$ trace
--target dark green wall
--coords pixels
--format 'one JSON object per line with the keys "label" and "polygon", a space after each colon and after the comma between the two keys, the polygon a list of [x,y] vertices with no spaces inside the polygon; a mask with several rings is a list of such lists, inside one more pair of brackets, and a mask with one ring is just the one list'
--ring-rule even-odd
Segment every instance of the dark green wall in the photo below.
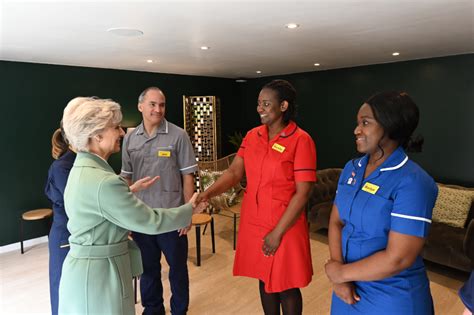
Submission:
{"label": "dark green wall", "polygon": [[[144,88],[153,85],[159,86],[167,95],[167,120],[183,126],[182,95],[216,95],[220,97],[222,110],[224,153],[233,150],[227,143],[226,137],[238,124],[241,113],[238,107],[240,96],[239,86],[232,80],[228,79],[151,73],[35,64],[0,61],[0,81],[1,109],[3,119],[4,137],[2,141],[4,152],[0,157],[0,165],[3,165],[4,179],[0,185],[0,198],[2,206],[2,219],[0,223],[0,246],[19,241],[19,217],[25,210],[51,206],[45,197],[43,191],[48,169],[52,161],[50,140],[52,133],[57,127],[62,116],[62,111],[69,100],[77,96],[95,96],[114,99],[122,105],[125,123],[130,122],[140,123],[141,114],[136,110],[137,97]],[[47,234],[45,222],[27,222],[25,235],[27,239]],[[120,154],[111,156],[111,163],[117,171],[120,167]]]}
{"label": "dark green wall", "polygon": [[[69,100],[76,96],[96,96],[115,99],[123,106],[124,121],[139,122],[140,116],[136,109],[136,97],[146,86],[155,85],[161,87],[167,96],[167,119],[182,126],[182,95],[218,95],[222,100],[223,154],[230,153],[233,149],[227,142],[227,136],[235,130],[244,132],[258,125],[259,121],[256,113],[256,101],[261,86],[275,78],[283,78],[293,82],[298,92],[299,113],[297,122],[314,137],[318,152],[318,168],[340,167],[356,155],[353,132],[356,112],[364,100],[377,91],[392,89],[405,90],[412,96],[420,108],[421,120],[417,131],[425,137],[424,152],[412,155],[437,181],[474,186],[474,145],[474,78],[474,54],[465,55],[288,75],[250,80],[246,83],[237,83],[229,79],[59,66],[0,61],[0,80],[1,110],[4,114],[4,153],[0,158],[6,176],[0,185],[0,199],[2,203],[2,219],[0,223],[0,246],[18,241],[19,217],[25,210],[50,206],[43,194],[43,188],[49,166],[52,161],[50,154],[50,138],[62,115],[62,110]],[[28,223],[26,237],[30,238],[45,235],[47,230],[44,222]],[[120,166],[120,154],[111,157],[111,163],[117,171]]]}
{"label": "dark green wall", "polygon": [[359,108],[366,99],[377,91],[390,90],[403,90],[409,93],[420,108],[421,117],[419,127],[415,132],[424,135],[425,142],[422,153],[410,155],[437,180],[443,182],[474,186],[474,54],[463,55],[333,70],[268,77],[250,81],[240,87],[243,91],[244,117],[246,124],[241,130],[247,130],[257,125],[259,121],[256,111],[256,101],[261,87],[272,79],[279,78],[289,80],[296,88],[298,95],[298,124],[311,134],[316,143],[318,156],[318,169],[333,167],[343,167],[348,160],[356,156],[353,131],[355,127],[356,114]]}

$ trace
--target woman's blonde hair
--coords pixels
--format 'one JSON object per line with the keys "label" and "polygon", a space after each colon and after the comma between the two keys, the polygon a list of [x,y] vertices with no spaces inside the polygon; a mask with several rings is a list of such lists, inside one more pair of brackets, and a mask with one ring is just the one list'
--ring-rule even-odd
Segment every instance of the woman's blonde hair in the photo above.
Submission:
{"label": "woman's blonde hair", "polygon": [[63,138],[62,132],[60,128],[59,128],[54,131],[51,141],[52,147],[52,158],[57,159],[62,155],[68,150],[68,145],[67,141]]}
{"label": "woman's blonde hair", "polygon": [[108,127],[118,125],[122,119],[122,115],[119,104],[109,99],[101,99],[93,97],[76,97],[69,102],[64,110],[62,122],[64,131],[67,139],[71,146],[77,151],[89,152],[89,140],[94,136],[100,133]]}

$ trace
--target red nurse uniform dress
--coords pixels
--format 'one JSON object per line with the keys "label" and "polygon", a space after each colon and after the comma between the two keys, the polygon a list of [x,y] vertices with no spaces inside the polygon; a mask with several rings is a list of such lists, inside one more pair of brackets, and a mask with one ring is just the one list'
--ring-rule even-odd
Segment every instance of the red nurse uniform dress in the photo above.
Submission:
{"label": "red nurse uniform dress", "polygon": [[265,289],[266,293],[281,292],[287,289],[305,287],[310,283],[313,274],[306,213],[302,212],[296,222],[286,232],[282,238],[281,243],[274,256],[265,257],[262,250],[263,238],[276,226],[296,191],[296,182],[316,182],[316,152],[315,145],[311,137],[291,121],[280,134],[268,141],[268,127],[264,125],[255,128],[247,133],[237,154],[244,159],[247,184],[242,205],[239,231],[233,272],[234,276],[244,276],[259,279],[265,283]]}

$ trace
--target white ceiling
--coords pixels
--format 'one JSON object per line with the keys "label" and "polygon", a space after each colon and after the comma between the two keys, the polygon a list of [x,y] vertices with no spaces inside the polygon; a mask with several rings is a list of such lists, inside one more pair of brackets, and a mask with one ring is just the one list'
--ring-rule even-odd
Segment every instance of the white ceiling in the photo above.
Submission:
{"label": "white ceiling", "polygon": [[[143,71],[223,77],[227,78],[254,77],[329,69],[474,52],[474,0],[286,0],[248,0],[232,1],[228,0],[204,1],[193,0],[145,1],[87,1],[83,0],[45,1],[0,0],[0,59],[5,60]],[[105,31],[115,27],[127,27],[141,30],[144,34],[138,37],[121,37]],[[301,24],[298,29],[288,29],[283,26],[291,22]],[[207,51],[200,50],[203,45],[212,47]],[[391,56],[394,51],[400,52],[400,57]],[[153,59],[155,63],[147,63],[146,59]],[[320,67],[315,67],[313,63],[321,63]]]}

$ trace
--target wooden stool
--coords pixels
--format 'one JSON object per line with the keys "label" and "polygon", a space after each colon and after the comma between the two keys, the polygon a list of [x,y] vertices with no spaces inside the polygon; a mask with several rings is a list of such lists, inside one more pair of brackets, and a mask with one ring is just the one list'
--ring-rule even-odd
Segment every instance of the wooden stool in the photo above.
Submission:
{"label": "wooden stool", "polygon": [[194,214],[192,217],[192,225],[194,225],[196,229],[196,240],[197,262],[197,266],[201,266],[201,247],[200,249],[201,241],[201,234],[200,229],[201,225],[207,225],[209,222],[211,225],[211,230],[212,248],[212,252],[215,253],[215,244],[214,225],[214,221],[212,216],[206,213],[202,213],[198,214]]}
{"label": "wooden stool", "polygon": [[21,250],[21,254],[25,253],[24,252],[23,239],[23,220],[28,221],[33,221],[40,220],[52,217],[53,213],[52,209],[48,209],[44,208],[45,209],[39,209],[28,211],[22,214],[22,216],[20,222],[20,234]]}

